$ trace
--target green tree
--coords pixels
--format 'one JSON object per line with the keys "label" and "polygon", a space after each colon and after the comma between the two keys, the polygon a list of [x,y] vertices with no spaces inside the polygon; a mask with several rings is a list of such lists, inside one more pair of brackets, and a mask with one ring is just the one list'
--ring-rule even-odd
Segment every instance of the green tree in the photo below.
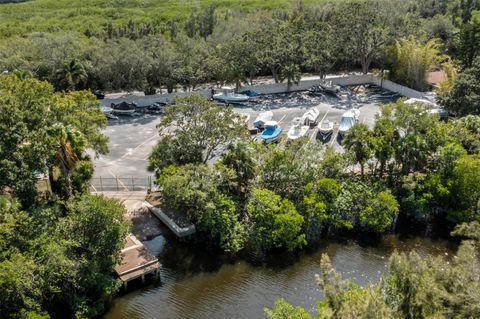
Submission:
{"label": "green tree", "polygon": [[385,118],[377,118],[375,122],[371,139],[370,138],[372,151],[375,158],[379,163],[379,166],[376,166],[376,171],[378,171],[378,175],[380,178],[383,177],[387,164],[395,155],[395,128],[393,123],[390,119],[383,117]]}
{"label": "green tree", "polygon": [[388,52],[388,56],[390,68],[390,78],[394,81],[422,91],[426,90],[426,84],[425,79],[428,72],[439,65],[444,59],[440,54],[440,43],[435,39],[430,40],[425,43],[414,38],[412,37],[397,41],[395,45],[389,47]]}
{"label": "green tree", "polygon": [[[105,116],[98,107],[98,103],[91,93],[81,92],[55,93],[51,85],[34,79],[21,80],[13,76],[0,76],[1,102],[0,131],[4,137],[0,143],[0,188],[4,193],[7,189],[12,193],[24,204],[29,205],[35,200],[37,175],[52,173],[61,162],[59,155],[68,155],[64,151],[60,152],[61,136],[68,137],[64,134],[59,134],[56,128],[63,127],[68,128],[71,132],[69,140],[63,139],[63,150],[69,152],[69,159],[73,159],[74,153],[77,159],[89,160],[83,152],[87,149],[91,149],[98,154],[107,152],[107,138],[100,131],[106,124]],[[70,161],[68,173],[72,173],[73,166]]]}
{"label": "green tree", "polygon": [[33,78],[33,74],[32,72],[27,70],[22,70],[16,69],[12,71],[12,74],[19,78],[19,79],[23,80],[31,78]]}
{"label": "green tree", "polygon": [[264,311],[267,318],[272,319],[313,319],[314,317],[303,308],[299,306],[295,307],[289,304],[286,300],[282,299],[278,299],[275,303],[274,307],[271,309],[265,308]]}
{"label": "green tree", "polygon": [[372,230],[378,233],[384,232],[392,223],[399,213],[399,205],[395,197],[388,191],[383,191],[376,194],[367,200],[367,204],[360,212],[359,220],[362,226]]}
{"label": "green tree", "polygon": [[257,163],[255,159],[253,154],[254,150],[251,145],[243,142],[234,144],[230,144],[228,147],[227,152],[222,155],[222,163],[227,167],[233,169],[236,173],[236,177],[238,188],[238,193],[247,192],[249,185],[256,176],[257,174]]}
{"label": "green tree", "polygon": [[367,125],[363,124],[356,124],[348,131],[345,137],[344,142],[345,147],[347,151],[351,151],[355,156],[356,162],[360,164],[362,178],[364,175],[364,167],[367,161],[370,159],[372,151],[371,141],[372,139],[372,133],[369,129]]}
{"label": "green tree", "polygon": [[462,25],[461,27],[459,36],[458,55],[464,68],[472,67],[474,62],[476,58],[480,56],[480,14],[477,14],[468,22]]}
{"label": "green tree", "polygon": [[462,73],[459,74],[453,85],[452,89],[448,92],[444,93],[439,96],[439,101],[441,105],[454,114],[461,116],[472,114],[473,115],[480,115],[480,99],[478,99],[480,92],[480,58],[474,62],[472,67],[467,69]]}
{"label": "green tree", "polygon": [[334,35],[334,31],[332,27],[325,23],[321,23],[318,27],[307,30],[302,34],[304,45],[304,54],[305,60],[304,65],[309,68],[310,68],[322,78],[331,70],[338,58],[335,54],[336,45]]}
{"label": "green tree", "polygon": [[62,89],[71,90],[76,90],[81,83],[86,80],[87,74],[83,65],[78,61],[74,59],[68,63],[66,63],[60,68],[56,72],[56,78],[58,82],[58,87]]}
{"label": "green tree", "polygon": [[383,56],[383,52],[388,41],[389,32],[386,18],[382,14],[380,7],[383,3],[373,0],[367,1],[347,1],[339,3],[335,8],[333,20],[332,22],[337,35],[342,43],[345,43],[341,47],[342,52],[347,60],[351,59],[360,63],[364,74],[368,73],[371,63],[375,60]]}
{"label": "green tree", "polygon": [[[165,115],[163,116],[158,128],[162,137],[158,145],[149,157],[150,163],[150,168],[158,172],[162,169],[164,165],[173,164],[181,164],[191,159],[197,160],[199,152],[201,152],[201,162],[206,163],[221,146],[227,146],[234,141],[247,135],[246,127],[238,121],[236,116],[231,108],[226,108],[206,99],[207,98],[197,95],[193,95],[185,98],[180,98],[176,100],[176,104],[166,109]],[[164,150],[168,150],[168,156],[162,154]],[[170,134],[173,128],[174,135]]]}
{"label": "green tree", "polygon": [[304,192],[305,194],[299,210],[304,217],[305,221],[304,227],[308,243],[317,240],[318,240],[323,228],[330,222],[334,203],[340,191],[340,185],[336,180],[329,178],[322,178],[316,182],[306,184]]}
{"label": "green tree", "polygon": [[388,229],[393,223],[396,218],[399,211],[398,203],[396,199],[388,190],[384,190],[380,185],[368,184],[362,181],[349,180],[341,184],[339,193],[335,200],[330,218],[331,222],[334,227],[350,229],[357,227],[364,230],[369,230],[380,233]]}
{"label": "green tree", "polygon": [[[113,292],[119,288],[119,281],[111,276],[114,267],[121,259],[120,251],[123,247],[123,241],[129,229],[129,224],[123,217],[125,210],[124,206],[116,200],[108,199],[102,196],[84,195],[69,204],[68,209],[69,214],[60,220],[59,229],[61,236],[69,241],[73,249],[77,251],[75,258],[77,262],[78,273],[76,294],[83,296],[84,300],[75,300],[79,304],[75,306],[82,316],[94,316],[104,312],[103,302],[100,297],[105,293]],[[82,308],[83,304],[89,308]]]}
{"label": "green tree", "polygon": [[302,232],[302,227],[304,219],[296,210],[292,202],[277,195],[271,191],[264,189],[256,189],[252,191],[251,197],[247,205],[247,210],[252,222],[252,230],[251,235],[254,246],[258,249],[264,251],[274,248],[285,248],[289,250],[294,250],[301,247],[306,244],[305,236]]}
{"label": "green tree", "polygon": [[470,154],[476,154],[480,153],[480,116],[468,115],[457,119],[454,121],[451,127],[450,133],[463,147]]}
{"label": "green tree", "polygon": [[452,186],[452,192],[455,201],[451,208],[455,209],[449,214],[452,219],[457,222],[466,222],[480,219],[480,158],[476,155],[468,155],[460,158],[456,161],[453,171]]}
{"label": "green tree", "polygon": [[301,75],[300,68],[296,65],[292,63],[290,63],[282,68],[281,70],[280,77],[280,81],[288,80],[287,81],[287,92],[289,92],[292,85],[293,84],[298,84],[301,79]]}

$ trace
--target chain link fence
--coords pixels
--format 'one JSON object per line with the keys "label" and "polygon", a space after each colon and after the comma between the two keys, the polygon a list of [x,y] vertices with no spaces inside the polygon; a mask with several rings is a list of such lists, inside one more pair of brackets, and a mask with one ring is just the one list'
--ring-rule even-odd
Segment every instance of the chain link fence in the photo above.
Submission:
{"label": "chain link fence", "polygon": [[92,192],[119,191],[141,191],[154,190],[153,177],[151,176],[139,177],[135,177],[104,177],[92,178],[90,188]]}

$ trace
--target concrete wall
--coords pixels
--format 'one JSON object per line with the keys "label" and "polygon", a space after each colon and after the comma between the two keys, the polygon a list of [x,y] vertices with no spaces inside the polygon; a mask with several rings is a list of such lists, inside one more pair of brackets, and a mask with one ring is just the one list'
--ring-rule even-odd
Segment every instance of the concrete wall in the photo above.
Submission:
{"label": "concrete wall", "polygon": [[[370,74],[358,75],[334,76],[327,77],[327,81],[332,81],[332,83],[344,86],[368,84],[375,84],[393,92],[395,92],[409,98],[422,98],[424,93],[411,89],[388,80],[382,80],[381,77]],[[130,102],[136,102],[141,106],[151,104],[155,102],[167,102],[172,100],[176,97],[182,97],[194,94],[202,94],[210,98],[211,93],[210,90],[200,90],[198,91],[148,96],[141,96],[131,95],[113,99],[104,99],[101,103],[105,106],[110,106],[111,103],[119,103],[123,101]],[[287,92],[287,83],[274,83],[268,84],[242,87],[241,91],[249,89],[262,94],[270,94],[283,93]],[[298,85],[292,85],[289,91],[304,91],[315,85],[318,85],[323,81],[319,79],[301,81]]]}
{"label": "concrete wall", "polygon": [[139,106],[143,106],[152,104],[155,102],[168,102],[174,100],[175,97],[183,97],[188,96],[194,94],[202,94],[210,98],[211,93],[210,90],[199,90],[199,91],[176,93],[157,95],[140,96],[138,95],[128,95],[116,98],[108,99],[104,99],[100,101],[103,106],[109,106],[113,103],[119,104],[124,101],[129,103],[136,102]]}
{"label": "concrete wall", "polygon": [[378,77],[374,76],[373,78],[372,76],[372,84],[375,84],[382,87],[387,90],[401,94],[403,96],[410,98],[422,98],[424,95],[424,93],[409,88],[388,80],[383,80],[383,83],[380,77]]}

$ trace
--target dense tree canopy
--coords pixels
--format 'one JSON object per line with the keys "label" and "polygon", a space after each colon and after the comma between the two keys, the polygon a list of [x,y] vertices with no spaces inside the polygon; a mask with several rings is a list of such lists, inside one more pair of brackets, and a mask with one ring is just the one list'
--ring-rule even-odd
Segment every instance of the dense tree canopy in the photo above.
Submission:
{"label": "dense tree canopy", "polygon": [[480,113],[480,58],[478,58],[471,67],[465,70],[465,72],[461,73],[455,81],[451,90],[439,96],[439,102],[448,110],[454,114],[461,116],[470,115],[468,114],[479,115]]}
{"label": "dense tree canopy", "polygon": [[[218,84],[227,83],[239,86],[258,75],[270,75],[277,81],[285,80],[288,84],[295,83],[301,72],[313,72],[322,76],[329,72],[358,69],[365,73],[373,67],[382,68],[388,66],[392,79],[419,89],[425,88],[424,75],[431,67],[440,66],[438,55],[447,53],[464,67],[471,67],[478,50],[478,15],[475,10],[480,10],[478,0],[406,1],[384,0],[319,2],[313,1],[250,1],[246,3],[212,3],[208,1],[168,4],[156,0],[137,6],[134,2],[120,4],[99,0],[103,4],[87,2],[82,3],[82,10],[64,1],[37,0],[41,3],[48,2],[50,10],[58,10],[63,13],[56,19],[28,3],[21,5],[2,5],[5,11],[0,28],[2,35],[0,42],[0,69],[10,71],[17,69],[29,71],[37,78],[50,81],[59,90],[90,88],[110,90],[141,90],[151,95],[161,88],[170,92],[178,88],[193,89],[206,82]],[[42,20],[18,17],[35,16]],[[112,9],[119,11],[114,15],[110,14]]]}
{"label": "dense tree canopy", "polygon": [[[96,316],[104,312],[104,296],[115,292],[120,283],[112,275],[113,268],[120,259],[120,253],[129,225],[124,219],[124,207],[116,201],[88,194],[88,183],[94,170],[86,153],[87,149],[103,154],[107,152],[107,138],[99,131],[107,124],[95,98],[91,93],[79,91],[64,93],[56,93],[50,84],[25,76],[0,76],[0,132],[2,136],[0,148],[0,311],[5,318],[46,318],[58,316],[60,311],[65,316],[83,318]],[[43,176],[50,180],[51,189],[47,191],[37,186],[37,180]]]}

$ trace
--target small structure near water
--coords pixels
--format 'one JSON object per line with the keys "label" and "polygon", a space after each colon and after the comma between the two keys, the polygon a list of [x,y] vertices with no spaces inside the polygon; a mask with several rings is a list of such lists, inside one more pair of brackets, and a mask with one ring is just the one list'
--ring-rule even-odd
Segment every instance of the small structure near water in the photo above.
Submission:
{"label": "small structure near water", "polygon": [[196,231],[194,223],[189,225],[190,226],[182,227],[179,225],[171,218],[166,214],[158,207],[156,207],[148,203],[145,203],[148,209],[174,233],[178,239],[188,238],[193,235]]}
{"label": "small structure near water", "polygon": [[127,288],[128,282],[141,277],[143,284],[145,281],[145,276],[148,274],[154,274],[158,279],[161,265],[156,257],[152,255],[142,243],[133,235],[129,234],[125,239],[125,246],[121,251],[122,257],[122,261],[115,266],[115,271],[124,284],[124,287]]}

